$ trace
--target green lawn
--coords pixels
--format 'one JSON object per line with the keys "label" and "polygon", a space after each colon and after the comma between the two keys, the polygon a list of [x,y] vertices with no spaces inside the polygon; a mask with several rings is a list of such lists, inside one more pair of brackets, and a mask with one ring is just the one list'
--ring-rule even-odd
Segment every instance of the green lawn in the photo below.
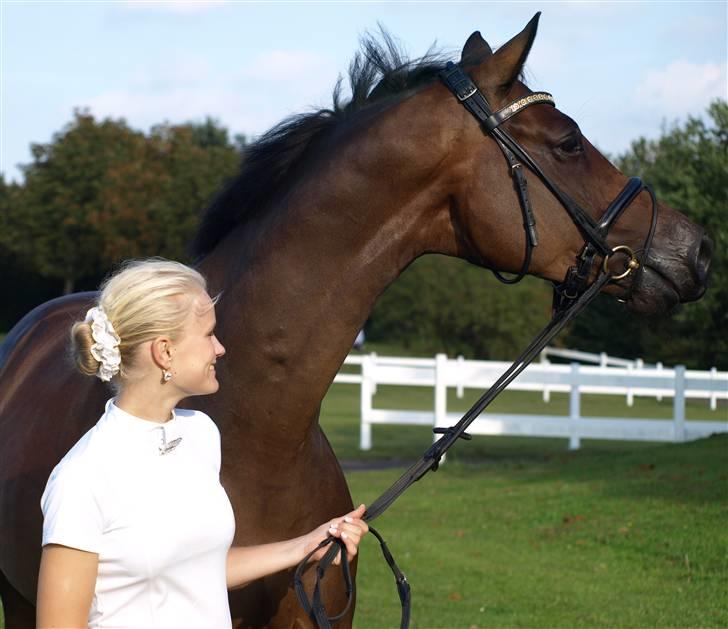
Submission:
{"label": "green lawn", "polygon": [[[450,462],[412,487],[376,524],[413,586],[413,627],[681,627],[728,627],[726,588],[728,573],[728,537],[726,526],[728,438],[721,436],[686,444],[653,446],[631,451],[561,453],[541,456],[522,454],[520,448],[476,464]],[[392,579],[372,539],[362,549],[358,583],[357,628],[396,627],[399,607]],[[347,476],[355,501],[371,502],[398,474],[400,470],[349,472]]]}
{"label": "green lawn", "polygon": [[[685,444],[628,443],[584,440],[580,452],[567,452],[565,439],[543,439],[478,437],[456,445],[442,469],[417,483],[376,523],[413,585],[413,627],[727,627],[728,539],[725,522],[728,493],[728,435]],[[432,441],[429,427],[373,426],[373,449],[365,453],[358,450],[358,386],[334,384],[325,401],[321,421],[339,458],[349,463],[358,460],[401,462],[401,467],[378,471],[350,471],[346,474],[355,501],[368,503],[381,494]],[[399,604],[392,578],[373,540],[363,550],[358,586],[357,628],[397,626]],[[583,396],[582,412],[586,415],[670,418],[673,403],[638,398],[630,409],[622,398],[611,396]],[[568,395],[556,395],[545,405],[539,394],[509,392],[497,399],[490,411],[566,414]],[[374,407],[432,409],[432,389],[380,387],[374,401]],[[713,413],[705,402],[689,402],[688,419],[728,420],[725,404]],[[451,392],[448,409],[464,411],[481,392],[466,392],[466,399],[460,400]]]}

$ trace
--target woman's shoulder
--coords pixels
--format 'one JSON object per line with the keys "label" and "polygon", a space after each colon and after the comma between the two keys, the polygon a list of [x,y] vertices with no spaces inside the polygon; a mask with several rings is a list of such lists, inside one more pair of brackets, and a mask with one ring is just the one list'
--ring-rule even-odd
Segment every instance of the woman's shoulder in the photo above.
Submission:
{"label": "woman's shoulder", "polygon": [[109,447],[113,445],[110,441],[101,421],[92,427],[74,444],[57,465],[55,469],[66,469],[70,473],[74,473],[80,470],[86,470],[97,462],[103,460]]}
{"label": "woman's shoulder", "polygon": [[86,491],[94,493],[100,470],[106,457],[105,437],[97,424],[87,431],[61,459],[52,470],[47,481],[41,502],[44,505],[49,494],[66,493],[70,491]]}
{"label": "woman's shoulder", "polygon": [[182,425],[182,433],[191,435],[197,454],[211,461],[214,469],[219,475],[221,460],[221,438],[219,429],[215,422],[205,413],[197,410],[187,409],[175,409],[176,418]]}
{"label": "woman's shoulder", "polygon": [[186,430],[199,431],[214,437],[219,440],[220,436],[220,432],[218,426],[210,416],[201,411],[193,409],[185,409],[175,408],[175,415],[181,423],[185,425]]}

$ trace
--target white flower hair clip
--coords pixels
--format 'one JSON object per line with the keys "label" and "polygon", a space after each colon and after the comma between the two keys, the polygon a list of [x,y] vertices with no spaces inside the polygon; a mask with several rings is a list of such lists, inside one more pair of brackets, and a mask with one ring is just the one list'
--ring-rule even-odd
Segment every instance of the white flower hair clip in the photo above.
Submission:
{"label": "white flower hair clip", "polygon": [[120,371],[121,357],[119,348],[120,340],[102,307],[94,307],[87,311],[85,322],[90,324],[92,336],[95,342],[91,347],[91,355],[100,363],[97,375],[102,381],[107,382]]}

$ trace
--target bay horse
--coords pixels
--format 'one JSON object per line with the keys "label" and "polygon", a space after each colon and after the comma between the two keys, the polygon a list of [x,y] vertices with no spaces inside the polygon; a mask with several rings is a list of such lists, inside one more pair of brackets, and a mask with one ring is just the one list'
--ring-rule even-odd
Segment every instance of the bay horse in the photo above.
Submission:
{"label": "bay horse", "polygon": [[[379,295],[418,257],[431,252],[460,257],[484,268],[515,272],[521,268],[525,239],[518,198],[500,149],[436,77],[445,64],[433,57],[406,64],[386,37],[383,45],[367,39],[351,66],[352,100],[342,104],[335,90],[333,108],[288,119],[249,147],[241,172],[206,211],[193,246],[212,294],[223,293],[217,307],[218,333],[228,352],[218,364],[219,394],[188,401],[188,406],[205,410],[216,422],[222,434],[222,479],[236,515],[235,545],[269,542],[295,536],[353,507],[341,468],[318,422],[321,401]],[[0,588],[8,629],[33,626],[42,523],[39,499],[52,467],[99,417],[109,393],[101,382],[77,375],[68,360],[67,343],[69,325],[83,315],[95,295],[86,293],[63,297],[37,307],[15,326],[0,349]],[[700,297],[704,293],[711,245],[702,229],[671,208],[660,203],[651,248],[642,250],[651,222],[652,203],[643,193],[630,205],[608,235],[612,245],[625,244],[641,252],[642,273],[611,283],[604,291],[624,300],[633,311],[651,314]],[[597,218],[628,179],[582,136],[576,123],[556,108],[537,103],[504,124],[557,185]],[[465,42],[460,62],[491,103],[499,106],[531,93],[520,77],[537,29],[537,14],[522,31],[494,52],[477,31]],[[583,247],[583,238],[559,202],[534,176],[528,183],[540,241],[533,254],[528,273],[553,282],[561,280]],[[312,625],[294,598],[290,571],[265,578],[229,595],[235,627],[304,627]],[[345,595],[337,574],[324,580],[324,598],[333,613],[344,607]],[[351,626],[353,608],[340,624]]]}

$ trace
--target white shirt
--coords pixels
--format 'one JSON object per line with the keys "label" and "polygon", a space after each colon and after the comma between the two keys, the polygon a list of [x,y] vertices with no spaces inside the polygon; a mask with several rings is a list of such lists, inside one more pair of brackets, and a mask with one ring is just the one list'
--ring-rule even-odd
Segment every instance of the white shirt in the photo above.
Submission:
{"label": "white shirt", "polygon": [[[110,399],[100,420],[76,444],[52,471],[40,502],[44,517],[42,544],[58,544],[99,554],[98,575],[88,622],[90,627],[231,627],[226,585],[226,560],[235,530],[234,515],[227,495],[219,482],[220,460],[220,433],[211,418],[198,411],[175,409],[173,418],[164,424],[144,420],[123,412]],[[181,441],[165,454],[160,454],[160,446],[181,437]]]}

